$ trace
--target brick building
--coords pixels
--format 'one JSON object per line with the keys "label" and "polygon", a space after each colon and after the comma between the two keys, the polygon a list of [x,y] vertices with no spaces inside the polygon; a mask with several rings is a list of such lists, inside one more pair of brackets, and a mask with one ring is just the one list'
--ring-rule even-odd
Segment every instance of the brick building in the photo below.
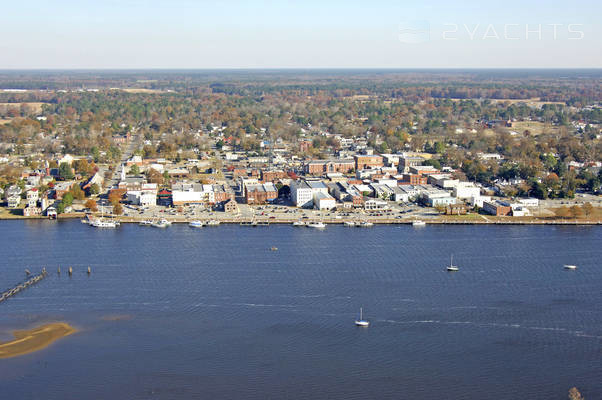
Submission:
{"label": "brick building", "polygon": [[355,162],[351,159],[344,159],[340,160],[313,160],[308,162],[304,167],[304,173],[312,175],[320,175],[326,173],[331,173],[335,172],[344,173],[349,173],[353,171],[355,167]]}
{"label": "brick building", "polygon": [[360,170],[368,168],[374,168],[383,166],[383,157],[379,155],[354,155],[355,165],[355,169]]}

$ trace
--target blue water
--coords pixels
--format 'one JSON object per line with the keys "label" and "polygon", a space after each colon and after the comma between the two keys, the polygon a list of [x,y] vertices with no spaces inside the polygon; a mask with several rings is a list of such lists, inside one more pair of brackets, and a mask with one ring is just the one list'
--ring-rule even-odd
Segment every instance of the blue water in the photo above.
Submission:
{"label": "blue water", "polygon": [[[115,230],[97,230],[75,221],[1,221],[2,252],[0,259],[0,285],[2,289],[24,279],[24,269],[37,270],[44,266],[52,273],[44,281],[0,305],[0,341],[11,339],[13,331],[53,321],[66,321],[79,330],[40,352],[0,361],[0,398],[23,399],[386,399],[565,399],[569,388],[576,385],[587,399],[602,399],[602,228],[594,227],[520,226],[381,226],[365,229],[330,226],[323,231],[288,226],[252,227],[230,226],[196,229],[181,224],[164,230],[128,224]],[[353,326],[360,306],[372,325],[366,329]],[[460,272],[444,272],[452,253]],[[563,271],[564,263],[578,264],[577,271]],[[67,266],[74,266],[73,277],[66,275]]]}

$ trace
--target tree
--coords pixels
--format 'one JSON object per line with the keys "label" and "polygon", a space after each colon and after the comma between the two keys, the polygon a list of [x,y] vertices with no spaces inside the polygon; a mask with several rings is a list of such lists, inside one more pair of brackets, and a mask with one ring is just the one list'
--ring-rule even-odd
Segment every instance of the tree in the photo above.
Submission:
{"label": "tree", "polygon": [[113,213],[116,215],[120,215],[123,213],[123,209],[120,203],[119,202],[115,202],[113,206]]}
{"label": "tree", "polygon": [[137,164],[133,164],[131,168],[130,169],[130,174],[134,175],[138,175],[140,174],[140,170]]}
{"label": "tree", "polygon": [[594,208],[590,202],[586,202],[582,207],[583,213],[584,213],[586,217],[588,217],[593,213],[594,209]]}
{"label": "tree", "polygon": [[125,193],[125,189],[117,189],[111,191],[108,197],[110,203],[115,204],[119,203]]}
{"label": "tree", "polygon": [[72,180],[74,177],[73,171],[71,167],[68,163],[64,162],[60,164],[59,169],[59,177],[63,180]]}
{"label": "tree", "polygon": [[570,211],[569,210],[566,206],[563,206],[555,210],[555,213],[556,217],[561,218],[566,218],[570,215]]}
{"label": "tree", "polygon": [[168,172],[169,171],[164,171],[163,176],[163,178],[164,184],[168,184],[170,181],[170,176]]}
{"label": "tree", "polygon": [[72,194],[68,192],[63,196],[62,201],[63,204],[64,202],[65,206],[69,206],[72,205],[74,198]]}
{"label": "tree", "polygon": [[90,166],[87,160],[85,159],[79,159],[74,161],[74,167],[76,172],[83,175],[87,175],[90,171]]}
{"label": "tree", "polygon": [[88,199],[85,203],[85,207],[89,209],[94,212],[98,211],[97,202],[92,199]]}
{"label": "tree", "polygon": [[79,200],[84,200],[85,196],[85,192],[80,188],[79,184],[75,183],[71,188],[69,192],[73,197],[74,199]]}
{"label": "tree", "polygon": [[579,218],[583,216],[583,211],[580,206],[575,205],[570,208],[570,214],[572,218]]}
{"label": "tree", "polygon": [[65,205],[62,201],[58,203],[57,208],[57,213],[61,214],[65,212],[66,205],[65,207]]}
{"label": "tree", "polygon": [[95,183],[91,185],[89,189],[91,195],[96,195],[100,193],[100,188],[98,184]]}

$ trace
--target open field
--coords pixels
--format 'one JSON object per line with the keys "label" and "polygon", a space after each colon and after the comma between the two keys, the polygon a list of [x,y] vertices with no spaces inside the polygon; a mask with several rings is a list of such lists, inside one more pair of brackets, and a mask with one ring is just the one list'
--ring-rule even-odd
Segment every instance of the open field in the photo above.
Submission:
{"label": "open field", "polygon": [[0,344],[0,359],[16,357],[44,349],[60,338],[73,334],[77,331],[67,323],[52,323],[28,330],[14,331],[14,340]]}
{"label": "open field", "polygon": [[42,110],[42,106],[47,103],[39,102],[27,102],[23,103],[0,103],[0,107],[6,106],[7,107],[14,107],[18,108],[23,104],[27,105],[28,106],[32,109],[33,109],[35,113],[40,113]]}
{"label": "open field", "polygon": [[120,88],[122,89],[117,89],[128,93],[140,93],[151,94],[162,93],[166,93],[166,91],[162,90],[155,89],[135,88]]}
{"label": "open field", "polygon": [[532,135],[536,136],[543,133],[548,133],[546,134],[554,133],[554,134],[559,132],[559,127],[548,124],[544,124],[543,122],[535,121],[518,121],[514,122],[512,128],[508,128],[522,134],[525,130],[529,130]]}

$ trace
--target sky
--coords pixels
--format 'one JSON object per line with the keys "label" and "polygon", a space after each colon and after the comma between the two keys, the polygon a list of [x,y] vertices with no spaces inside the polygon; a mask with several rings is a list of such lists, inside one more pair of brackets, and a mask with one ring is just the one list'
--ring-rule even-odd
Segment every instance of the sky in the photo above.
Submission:
{"label": "sky", "polygon": [[422,0],[373,1],[259,0],[255,1],[217,0],[30,0],[25,1],[7,1],[0,9],[0,69],[151,69],[278,68],[602,68],[602,2],[598,0],[574,2],[552,0],[456,1]]}

